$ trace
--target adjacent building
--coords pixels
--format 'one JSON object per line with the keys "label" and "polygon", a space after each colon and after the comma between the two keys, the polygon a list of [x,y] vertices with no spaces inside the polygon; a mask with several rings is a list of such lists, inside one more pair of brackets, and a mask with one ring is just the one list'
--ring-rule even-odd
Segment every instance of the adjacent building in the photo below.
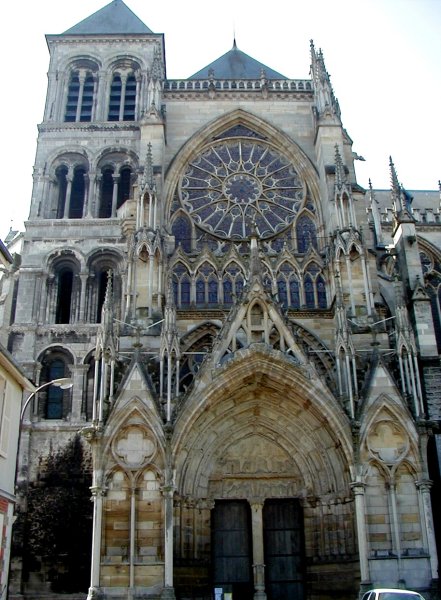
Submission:
{"label": "adjacent building", "polygon": [[[310,43],[311,78],[291,79],[247,55],[237,46],[187,79],[170,81],[166,76],[164,37],[151,31],[121,0],[114,1],[62,34],[47,36],[50,58],[46,107],[39,129],[32,199],[24,238],[13,317],[7,328],[9,350],[37,386],[60,377],[73,377],[74,389],[44,388],[29,419],[20,454],[20,477],[31,490],[44,485],[48,457],[68,446],[81,430],[82,448],[91,461],[93,512],[83,515],[91,526],[90,597],[207,599],[231,593],[234,599],[351,599],[368,586],[410,586],[436,598],[438,580],[439,506],[430,501],[439,496],[441,222],[439,191],[405,191],[391,158],[391,190],[362,189],[356,180],[352,142],[345,128],[321,51]],[[32,554],[24,541],[22,558],[17,555],[11,596],[82,591],[62,584],[60,573],[69,571],[61,556]]]}

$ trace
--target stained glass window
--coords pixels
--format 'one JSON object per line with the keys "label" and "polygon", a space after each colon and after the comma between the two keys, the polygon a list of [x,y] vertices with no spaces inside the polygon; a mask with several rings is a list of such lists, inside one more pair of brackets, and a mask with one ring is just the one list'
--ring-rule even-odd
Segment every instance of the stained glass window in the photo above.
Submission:
{"label": "stained glass window", "polygon": [[318,307],[323,309],[328,307],[327,306],[326,293],[326,288],[325,283],[323,278],[320,274],[316,279],[317,295]]}
{"label": "stained glass window", "polygon": [[188,218],[181,214],[173,221],[172,228],[172,234],[175,236],[176,246],[180,245],[185,252],[190,253],[191,251],[191,225]]}
{"label": "stained glass window", "polygon": [[307,308],[315,308],[315,304],[314,285],[310,275],[306,275],[304,279],[304,284],[305,300]]}
{"label": "stained glass window", "polygon": [[288,158],[264,142],[248,138],[219,141],[206,149],[189,163],[180,182],[179,192],[182,205],[186,209],[197,225],[206,231],[221,238],[239,240],[248,238],[256,231],[260,238],[268,238],[284,230],[294,221],[304,197],[304,186],[297,172]]}
{"label": "stained glass window", "polygon": [[299,283],[297,279],[293,277],[291,277],[290,284],[289,283],[290,293],[290,303],[292,308],[300,308],[300,290]]}
{"label": "stained glass window", "polygon": [[299,253],[306,253],[311,246],[317,249],[317,239],[316,228],[315,224],[311,218],[306,215],[301,215],[297,221],[296,226],[297,244]]}

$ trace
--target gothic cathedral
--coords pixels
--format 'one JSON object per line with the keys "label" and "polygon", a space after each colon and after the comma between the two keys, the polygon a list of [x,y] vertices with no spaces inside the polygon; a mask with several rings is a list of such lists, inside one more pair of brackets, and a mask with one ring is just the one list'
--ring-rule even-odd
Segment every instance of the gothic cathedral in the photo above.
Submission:
{"label": "gothic cathedral", "polygon": [[[440,476],[441,220],[439,191],[406,192],[390,159],[391,190],[364,189],[356,183],[352,142],[345,129],[321,51],[310,42],[311,79],[290,79],[244,53],[234,41],[231,50],[184,81],[167,79],[163,34],[155,34],[120,0],[114,1],[61,35],[47,35],[50,58],[46,106],[38,137],[32,198],[16,280],[8,338],[10,351],[31,380],[44,387],[24,418],[18,476],[24,534],[12,564],[10,598],[85,593],[91,599],[350,600],[369,587],[409,587],[435,599],[438,579]],[[74,546],[61,550],[54,529],[66,488],[69,496],[61,517],[65,537],[72,523],[83,536],[70,562],[64,560]],[[74,587],[83,552],[87,581],[81,590]],[[85,480],[88,497],[82,513],[74,510]],[[64,390],[48,383],[58,378],[71,378],[74,386]],[[82,468],[62,466],[66,454],[73,465],[81,452]],[[57,480],[58,492],[51,497],[49,482]]]}

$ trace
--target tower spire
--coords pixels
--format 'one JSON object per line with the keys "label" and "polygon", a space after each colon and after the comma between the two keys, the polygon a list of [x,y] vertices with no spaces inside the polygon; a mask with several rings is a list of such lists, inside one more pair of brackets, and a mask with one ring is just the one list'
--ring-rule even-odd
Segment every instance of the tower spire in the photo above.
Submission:
{"label": "tower spire", "polygon": [[311,62],[311,76],[313,81],[315,96],[317,110],[320,117],[326,116],[336,118],[341,124],[341,114],[338,101],[335,96],[331,83],[330,76],[326,69],[323,53],[321,49],[317,52],[314,45],[313,40],[310,40]]}

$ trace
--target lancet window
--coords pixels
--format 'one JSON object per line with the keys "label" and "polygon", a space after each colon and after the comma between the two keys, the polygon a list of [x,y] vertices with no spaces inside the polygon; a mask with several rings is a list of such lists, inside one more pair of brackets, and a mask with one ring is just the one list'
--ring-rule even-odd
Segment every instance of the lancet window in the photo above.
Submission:
{"label": "lancet window", "polygon": [[198,269],[195,280],[196,292],[196,306],[213,305],[218,304],[218,279],[213,266],[208,263],[203,263]]}
{"label": "lancet window", "polygon": [[172,233],[175,237],[176,247],[181,247],[186,253],[190,253],[192,249],[192,230],[191,226],[190,221],[183,213],[178,213],[172,224]]}
{"label": "lancet window", "polygon": [[223,303],[226,305],[230,305],[234,303],[237,297],[241,295],[244,285],[244,278],[242,269],[237,264],[233,262],[226,267],[222,277],[223,291]]}
{"label": "lancet window", "polygon": [[277,285],[279,301],[282,306],[296,309],[300,308],[300,288],[298,276],[292,265],[287,262],[285,262],[280,266],[277,278]]}
{"label": "lancet window", "polygon": [[317,237],[316,226],[314,222],[308,215],[303,214],[296,220],[296,226],[297,248],[299,253],[305,253],[312,247],[317,249]]}
{"label": "lancet window", "polygon": [[175,303],[177,307],[182,307],[189,306],[190,304],[191,279],[187,268],[182,263],[178,263],[173,270],[173,285],[174,297]]}

